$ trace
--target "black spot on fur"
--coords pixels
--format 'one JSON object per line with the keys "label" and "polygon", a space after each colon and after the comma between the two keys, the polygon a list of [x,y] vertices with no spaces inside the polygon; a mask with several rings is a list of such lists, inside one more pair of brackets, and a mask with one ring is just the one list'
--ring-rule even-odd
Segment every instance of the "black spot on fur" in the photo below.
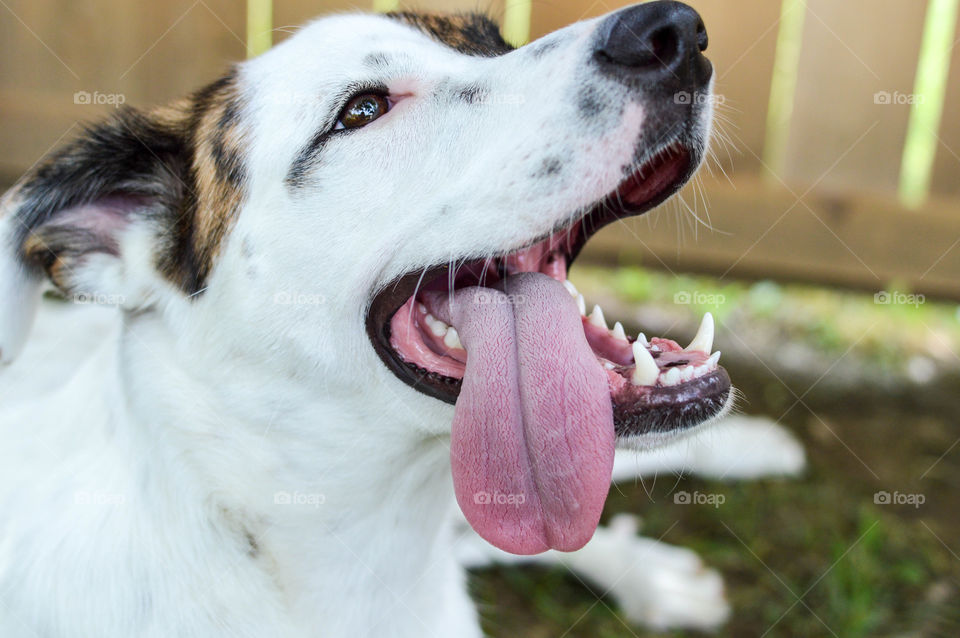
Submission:
{"label": "black spot on fur", "polygon": [[486,88],[476,85],[472,85],[461,88],[455,92],[455,98],[468,104],[475,104],[484,101],[487,97],[489,92]]}
{"label": "black spot on fur", "polygon": [[364,66],[375,69],[381,69],[388,66],[391,58],[386,53],[378,52],[368,54],[363,58],[362,63]]}
{"label": "black spot on fur", "polygon": [[556,37],[553,37],[531,45],[528,50],[530,55],[535,59],[539,59],[549,52],[558,48],[560,44],[560,39]]}
{"label": "black spot on fur", "polygon": [[327,140],[329,139],[331,131],[325,129],[316,133],[309,143],[300,151],[289,169],[285,179],[285,182],[290,189],[299,189],[305,185],[307,176],[318,160],[320,154]]}
{"label": "black spot on fur", "polygon": [[248,548],[247,551],[247,555],[251,558],[257,558],[260,553],[260,548],[257,540],[250,531],[245,529],[244,533]]}
{"label": "black spot on fur", "polygon": [[539,169],[534,174],[534,178],[544,178],[554,176],[560,173],[565,163],[563,159],[558,157],[549,157],[544,159]]}
{"label": "black spot on fur", "polygon": [[596,87],[588,85],[582,88],[577,98],[577,107],[580,116],[586,119],[591,119],[599,116],[606,107],[605,103]]}
{"label": "black spot on fur", "polygon": [[252,243],[249,237],[245,236],[242,240],[241,245],[241,255],[246,259],[250,259],[253,255],[253,248]]}

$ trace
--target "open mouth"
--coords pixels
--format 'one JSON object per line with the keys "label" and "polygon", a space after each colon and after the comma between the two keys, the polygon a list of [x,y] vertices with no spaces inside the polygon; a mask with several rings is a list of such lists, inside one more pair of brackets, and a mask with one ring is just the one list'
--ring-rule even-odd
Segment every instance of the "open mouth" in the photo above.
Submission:
{"label": "open mouth", "polygon": [[618,436],[673,432],[697,425],[723,409],[731,384],[725,370],[717,364],[719,353],[712,353],[713,323],[707,315],[695,340],[685,349],[669,339],[627,335],[618,321],[611,328],[598,305],[589,312],[584,299],[567,279],[567,271],[591,235],[612,221],[644,213],[674,194],[688,178],[692,168],[690,152],[678,143],[659,153],[584,216],[530,246],[496,257],[466,261],[451,274],[449,264],[407,274],[375,296],[368,317],[368,330],[378,354],[396,375],[419,391],[449,403],[455,403],[460,392],[468,354],[461,344],[456,327],[437,317],[446,315],[440,294],[475,286],[501,291],[506,278],[522,272],[541,273],[562,283],[577,305],[585,337],[608,376]]}
{"label": "open mouth", "polygon": [[567,279],[568,269],[590,236],[611,221],[646,212],[676,192],[694,171],[693,151],[678,142],[661,150],[587,213],[522,248],[495,256],[466,261],[453,269],[447,264],[405,275],[374,296],[367,320],[367,330],[381,359],[402,380],[423,393],[457,405],[451,437],[454,484],[458,502],[472,525],[485,539],[510,552],[528,554],[551,548],[571,551],[585,544],[594,531],[608,490],[616,437],[670,433],[689,429],[722,412],[730,393],[730,379],[712,351],[713,321],[707,314],[695,339],[686,349],[670,339],[627,335],[619,321],[611,328],[598,305],[588,312],[584,299]]}

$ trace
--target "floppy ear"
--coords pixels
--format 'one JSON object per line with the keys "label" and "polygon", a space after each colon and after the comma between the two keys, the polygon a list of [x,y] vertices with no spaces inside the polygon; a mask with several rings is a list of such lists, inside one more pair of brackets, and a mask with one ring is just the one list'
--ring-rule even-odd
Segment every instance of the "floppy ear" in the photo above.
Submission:
{"label": "floppy ear", "polygon": [[0,363],[10,363],[20,350],[31,325],[44,277],[67,295],[134,308],[148,306],[161,288],[179,289],[187,296],[201,291],[224,234],[240,203],[243,178],[238,124],[240,107],[235,89],[235,78],[230,75],[174,105],[147,112],[123,107],[108,119],[90,128],[30,171],[0,200]]}

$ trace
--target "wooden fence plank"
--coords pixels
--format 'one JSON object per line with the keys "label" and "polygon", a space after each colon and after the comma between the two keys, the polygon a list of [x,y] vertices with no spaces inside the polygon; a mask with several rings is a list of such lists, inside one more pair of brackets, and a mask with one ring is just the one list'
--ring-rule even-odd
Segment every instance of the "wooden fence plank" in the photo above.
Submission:
{"label": "wooden fence plank", "polygon": [[796,183],[820,183],[831,188],[868,189],[896,196],[903,147],[909,114],[908,96],[912,91],[924,19],[924,3],[898,0],[807,0],[808,12],[785,178]]}
{"label": "wooden fence plank", "polygon": [[771,188],[758,177],[739,178],[734,186],[726,182],[705,179],[710,215],[716,233],[700,227],[694,240],[689,218],[670,205],[644,217],[626,220],[601,231],[587,246],[583,258],[603,262],[637,263],[677,271],[703,272],[733,277],[785,279],[840,285],[876,291],[885,289],[895,280],[925,295],[960,300],[960,234],[955,203],[951,201],[932,201],[918,211],[908,212],[892,198],[836,195],[820,188],[806,196],[801,204],[786,188]]}
{"label": "wooden fence plank", "polygon": [[[939,133],[939,144],[935,161],[932,193],[960,198],[960,117],[956,117],[960,110],[960,44],[954,44],[951,50],[951,64],[948,78],[946,99],[944,105],[944,116]],[[960,16],[955,32],[960,36]]]}

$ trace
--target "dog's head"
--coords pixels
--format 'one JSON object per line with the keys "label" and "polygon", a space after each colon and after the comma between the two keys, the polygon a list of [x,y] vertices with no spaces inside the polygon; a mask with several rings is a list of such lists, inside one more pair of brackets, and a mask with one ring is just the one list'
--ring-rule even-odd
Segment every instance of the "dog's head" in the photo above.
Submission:
{"label": "dog's head", "polygon": [[686,350],[666,339],[629,338],[618,325],[610,331],[600,311],[589,314],[566,279],[567,269],[591,234],[612,221],[649,210],[679,190],[704,157],[710,129],[712,67],[704,56],[707,34],[696,12],[678,2],[649,2],[568,27],[515,51],[501,39],[495,25],[479,16],[345,15],[315,21],[287,41],[184,100],[149,112],[124,108],[32,169],[0,202],[0,299],[0,360],[13,359],[28,329],[43,276],[67,294],[121,299],[129,322],[163,320],[183,343],[256,361],[267,374],[301,383],[425,431],[452,435],[454,482],[459,503],[478,531],[497,545],[518,552],[576,548],[588,540],[597,522],[609,482],[615,439],[641,444],[687,430],[721,413],[730,392],[729,379],[712,354],[712,324]]}

